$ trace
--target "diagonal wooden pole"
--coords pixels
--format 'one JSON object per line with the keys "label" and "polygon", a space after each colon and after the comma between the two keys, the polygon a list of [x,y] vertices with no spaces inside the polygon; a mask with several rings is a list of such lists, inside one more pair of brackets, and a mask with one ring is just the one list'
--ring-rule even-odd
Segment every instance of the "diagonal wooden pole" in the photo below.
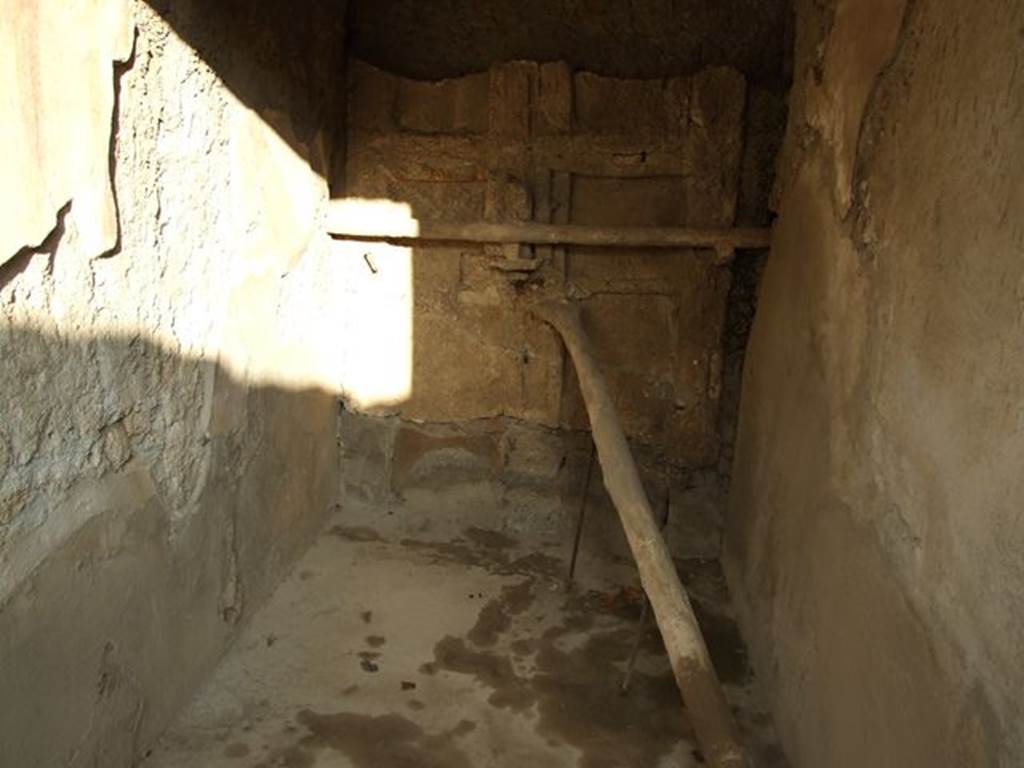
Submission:
{"label": "diagonal wooden pole", "polygon": [[[650,601],[645,594],[641,615],[637,629],[637,634],[635,638],[627,664],[627,668],[620,685],[620,695],[626,695],[629,690],[633,673],[643,639],[648,625],[650,610]],[[671,499],[671,479],[666,482],[664,510],[659,525],[659,530],[664,531],[667,524],[670,511]]]}
{"label": "diagonal wooden pole", "polygon": [[574,362],[588,414],[605,486],[617,509],[670,660],[674,675],[702,751],[713,768],[748,768],[749,764],[698,624],[667,547],[657,525],[604,378],[596,363],[577,308],[567,302],[546,302],[534,306],[533,313],[559,331]]}

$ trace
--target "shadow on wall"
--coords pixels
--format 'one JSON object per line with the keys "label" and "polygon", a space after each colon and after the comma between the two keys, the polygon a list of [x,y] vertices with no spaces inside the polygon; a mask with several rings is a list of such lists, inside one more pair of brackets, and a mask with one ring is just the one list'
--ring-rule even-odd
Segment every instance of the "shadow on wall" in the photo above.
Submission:
{"label": "shadow on wall", "polygon": [[[194,50],[238,100],[269,123],[299,156],[307,156],[311,150],[333,156],[343,170],[346,93],[345,81],[347,0],[263,0],[256,4],[242,0],[145,0],[189,47]],[[327,178],[334,172],[320,171]],[[323,168],[333,168],[329,159]]]}
{"label": "shadow on wall", "polygon": [[[747,86],[735,71],[717,67],[690,78],[625,81],[574,73],[566,65],[503,65],[486,72],[437,83],[401,80],[356,63],[357,77],[347,78],[343,45],[346,3],[262,4],[258,14],[241,1],[176,3],[146,0],[244,102],[327,181],[334,199],[350,194],[361,215],[393,216],[399,224],[418,218],[465,221],[523,219],[645,225],[731,226],[746,200],[738,177],[759,176],[745,167],[744,130]],[[645,444],[665,446],[670,462],[717,470],[732,438],[731,422],[718,424],[723,383],[721,342],[731,277],[702,254],[633,254],[536,249],[540,270],[511,275],[499,262],[505,254],[494,248],[351,246],[338,243],[334,249],[344,381],[338,382],[345,401],[358,408],[440,423],[499,418],[518,419],[547,428],[588,428],[581,401],[557,338],[525,310],[538,295],[571,296],[586,302],[597,346],[608,355],[609,371],[630,434]],[[293,52],[284,68],[272,66],[274,49]],[[553,166],[529,159],[531,154],[552,158]]]}
{"label": "shadow on wall", "polygon": [[[326,391],[243,384],[214,361],[179,356],[134,334],[76,340],[9,325],[0,328],[0,356],[4,361],[4,380],[18,371],[20,382],[4,381],[4,391],[19,393],[0,429],[0,473],[4,493],[0,510],[0,765],[77,765],[75,756],[95,756],[95,765],[126,766],[154,740],[215,664],[238,623],[271,592],[292,562],[303,552],[332,507],[336,484],[335,397]],[[169,412],[162,401],[173,382],[194,381],[198,399]],[[82,395],[93,380],[103,381],[100,401]],[[174,500],[184,500],[188,510],[171,508]]]}
{"label": "shadow on wall", "polygon": [[[494,249],[445,247],[400,248],[336,243],[321,293],[336,293],[335,305],[322,322],[336,337],[337,376],[320,379],[356,408],[405,420],[390,452],[407,448],[399,479],[432,473],[429,464],[442,452],[477,475],[559,487],[575,498],[587,459],[578,432],[588,427],[574,378],[556,337],[525,310],[538,293],[579,298],[587,304],[592,332],[605,357],[631,435],[650,449],[652,467],[668,458],[680,468],[684,492],[698,486],[700,518],[715,521],[721,456],[716,416],[722,389],[720,335],[730,276],[698,254],[542,253],[542,270],[509,275]],[[341,128],[348,88],[336,39],[341,16],[323,2],[303,8],[296,19],[278,2],[257,14],[234,3],[150,3],[243,103],[277,131],[298,160],[304,158],[337,190],[352,187],[353,203],[379,198],[379,204],[361,209],[412,222],[418,217],[464,220],[526,218],[603,223],[613,214],[619,224],[730,225],[742,140],[744,79],[723,68],[671,81],[619,81],[571,72],[560,65],[515,65],[438,84],[359,78],[352,85],[365,93],[381,85],[376,102],[357,99],[362,131],[349,159],[340,150],[349,138]],[[577,173],[523,164],[528,142],[572,142],[574,102],[581,139],[609,142],[610,149],[576,152]],[[490,141],[513,155],[508,166],[492,167],[485,150]],[[263,381],[279,381],[281,358],[272,359]],[[408,422],[439,424],[444,434],[423,434]],[[288,67],[274,66],[273,51],[294,51]],[[717,553],[716,532],[702,539],[702,555]],[[447,433],[447,426],[470,424],[471,440]],[[548,89],[546,105],[533,101],[538,77]],[[722,167],[699,166],[701,157],[717,157]],[[320,162],[316,153],[333,145],[332,160]],[[262,336],[274,339],[282,330],[267,323]],[[529,507],[523,498],[512,505],[516,517]],[[682,99],[669,108],[665,88]],[[312,63],[309,53],[322,48],[327,53]],[[670,133],[678,144],[660,148]]]}

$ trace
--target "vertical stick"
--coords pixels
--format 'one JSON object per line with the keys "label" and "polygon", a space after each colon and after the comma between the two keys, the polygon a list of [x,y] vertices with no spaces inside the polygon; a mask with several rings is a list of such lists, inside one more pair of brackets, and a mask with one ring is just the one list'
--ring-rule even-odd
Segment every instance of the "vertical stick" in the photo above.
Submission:
{"label": "vertical stick", "polygon": [[592,472],[595,461],[596,447],[591,440],[591,447],[579,509],[567,582],[567,588],[572,586],[582,534]]}

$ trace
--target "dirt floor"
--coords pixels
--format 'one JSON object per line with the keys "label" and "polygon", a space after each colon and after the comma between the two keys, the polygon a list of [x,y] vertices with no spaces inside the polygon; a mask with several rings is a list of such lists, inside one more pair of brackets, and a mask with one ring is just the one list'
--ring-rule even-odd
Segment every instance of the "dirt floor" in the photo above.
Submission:
{"label": "dirt floor", "polygon": [[[560,541],[526,547],[502,533],[471,528],[452,541],[383,540],[374,529],[331,525],[247,629],[206,686],[142,764],[146,768],[456,768],[482,767],[677,768],[702,764],[656,629],[650,624],[639,634],[643,597],[631,564],[582,561],[574,588],[566,590],[567,546]],[[724,583],[716,561],[690,561],[678,563],[697,608],[716,664],[760,768],[784,767],[769,718],[758,705],[744,647],[728,611]],[[620,693],[626,662],[641,633],[638,660],[628,693]]]}

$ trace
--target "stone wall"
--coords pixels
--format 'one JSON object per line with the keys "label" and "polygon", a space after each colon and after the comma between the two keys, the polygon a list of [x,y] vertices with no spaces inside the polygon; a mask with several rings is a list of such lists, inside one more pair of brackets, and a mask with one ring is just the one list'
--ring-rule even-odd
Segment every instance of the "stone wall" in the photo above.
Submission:
{"label": "stone wall", "polygon": [[[406,303],[389,311],[409,314],[411,371],[405,396],[376,405],[348,392],[348,427],[342,430],[344,494],[350,512],[386,518],[398,508],[411,514],[396,518],[435,531],[477,515],[493,525],[556,535],[571,523],[563,510],[576,507],[589,457],[588,424],[574,373],[554,332],[529,314],[528,306],[542,296],[568,296],[580,302],[629,435],[646,464],[651,492],[659,500],[672,485],[680,554],[717,556],[723,333],[732,272],[709,252],[536,248],[422,246],[406,255],[410,272]],[[355,62],[350,68],[348,161],[344,192],[349,201],[387,201],[423,221],[529,220],[629,226],[731,226],[736,219],[744,163],[745,78],[730,68],[708,68],[692,76],[632,81],[573,71],[565,64],[518,62],[496,65],[486,72],[435,82],[413,81]],[[360,243],[350,246],[348,290],[383,306],[393,287],[384,279],[394,248]],[[622,544],[613,512],[605,509],[616,545]],[[358,413],[385,415],[389,420],[368,424]],[[361,329],[372,340],[373,326]]]}
{"label": "stone wall", "polygon": [[1016,766],[1024,763],[1024,610],[1024,542],[1022,464],[1024,457],[1024,364],[1019,353],[1024,341],[1024,91],[1021,87],[1024,17],[1020,3],[990,0],[966,4],[941,0],[899,2],[798,3],[797,66],[778,200],[780,215],[747,357],[727,543],[729,571],[759,675],[768,685],[784,745],[797,768],[881,766]]}
{"label": "stone wall", "polygon": [[330,245],[320,225],[337,116],[317,93],[331,90],[342,60],[340,24],[325,24],[325,6],[299,11],[268,5],[255,17],[238,3],[105,1],[82,4],[23,3],[0,19],[0,76],[12,90],[0,122],[7,150],[0,179],[0,361],[0,692],[0,764],[29,768],[130,766],[207,674],[246,617],[270,592],[334,506],[337,484],[336,407],[337,384]]}

